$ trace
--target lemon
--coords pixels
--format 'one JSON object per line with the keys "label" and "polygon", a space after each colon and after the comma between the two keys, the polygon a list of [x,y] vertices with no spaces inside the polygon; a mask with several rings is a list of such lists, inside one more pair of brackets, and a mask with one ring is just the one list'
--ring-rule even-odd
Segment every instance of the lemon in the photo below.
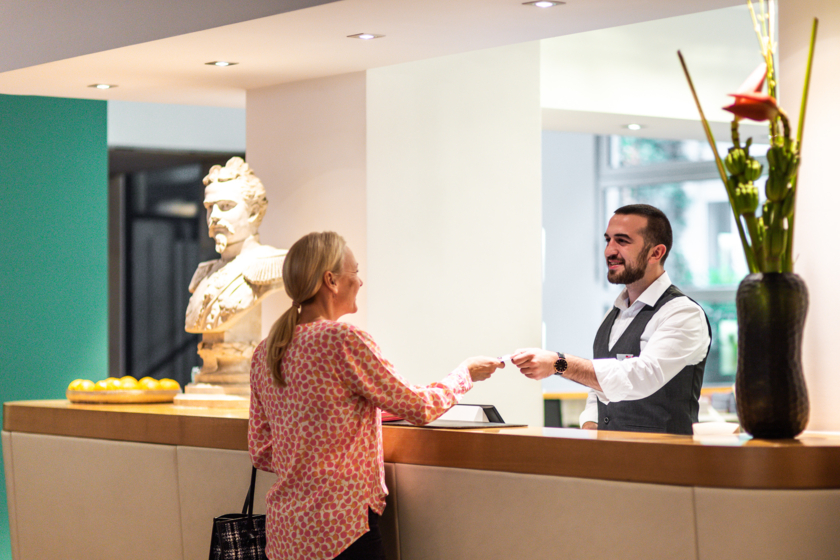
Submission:
{"label": "lemon", "polygon": [[144,377],[138,381],[138,389],[147,390],[159,390],[159,384],[158,380],[150,377]]}
{"label": "lemon", "polygon": [[80,391],[92,391],[96,388],[92,381],[85,379],[81,379],[75,390]]}
{"label": "lemon", "polygon": [[137,380],[133,377],[129,376],[125,376],[119,380],[120,389],[125,390],[135,390],[139,388]]}
{"label": "lemon", "polygon": [[94,388],[95,391],[105,391],[109,390],[107,384],[107,380],[100,380],[95,383]]}
{"label": "lemon", "polygon": [[172,379],[168,378],[160,379],[159,385],[161,390],[180,390],[180,386],[178,382]]}
{"label": "lemon", "polygon": [[137,380],[135,377],[128,375],[121,377],[120,380],[121,382],[125,382],[128,380],[134,381],[136,384]]}
{"label": "lemon", "polygon": [[68,390],[73,391],[83,390],[84,389],[80,389],[81,383],[88,380],[80,379],[75,379],[69,384],[68,389]]}
{"label": "lemon", "polygon": [[122,388],[121,383],[119,379],[112,377],[110,377],[105,379],[106,390],[110,391],[119,390]]}

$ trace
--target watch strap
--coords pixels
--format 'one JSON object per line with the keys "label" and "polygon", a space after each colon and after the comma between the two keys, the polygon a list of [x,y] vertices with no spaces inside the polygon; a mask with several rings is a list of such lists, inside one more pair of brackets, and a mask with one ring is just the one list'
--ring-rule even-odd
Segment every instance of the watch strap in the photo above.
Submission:
{"label": "watch strap", "polygon": [[557,352],[558,358],[554,364],[554,375],[562,375],[566,370],[568,366],[568,363],[566,359],[564,354],[560,352]]}

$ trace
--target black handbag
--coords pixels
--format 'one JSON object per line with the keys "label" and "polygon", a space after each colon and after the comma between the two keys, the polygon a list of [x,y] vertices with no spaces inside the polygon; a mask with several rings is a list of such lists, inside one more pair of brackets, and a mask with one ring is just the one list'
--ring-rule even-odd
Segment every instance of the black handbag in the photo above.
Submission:
{"label": "black handbag", "polygon": [[241,514],[228,514],[214,518],[209,560],[267,560],[265,553],[266,542],[265,515],[253,515],[253,508],[256,474],[256,468],[252,468],[250,485]]}

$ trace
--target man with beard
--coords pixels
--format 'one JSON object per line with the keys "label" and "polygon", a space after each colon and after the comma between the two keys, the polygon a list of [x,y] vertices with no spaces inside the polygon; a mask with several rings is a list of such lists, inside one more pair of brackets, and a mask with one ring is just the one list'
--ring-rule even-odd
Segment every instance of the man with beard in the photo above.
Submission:
{"label": "man with beard", "polygon": [[586,408],[580,417],[580,425],[586,429],[692,434],[692,424],[698,420],[699,399],[706,359],[711,341],[711,330],[703,309],[673,285],[663,267],[672,245],[672,229],[664,213],[650,205],[636,204],[617,209],[604,232],[608,282],[625,285],[613,308],[605,317],[595,337],[592,360],[539,349],[522,349],[511,356],[511,360],[528,378],[539,379],[559,375],[590,388]]}
{"label": "man with beard", "polygon": [[268,294],[282,288],[282,266],[286,251],[260,244],[258,230],[267,208],[266,190],[248,165],[240,157],[233,157],[223,166],[213,166],[203,181],[206,187],[204,204],[206,211],[209,236],[215,240],[216,248],[221,258],[201,263],[194,274],[189,287],[191,294],[186,314],[185,328],[187,332],[204,334],[198,350],[205,363],[197,379],[201,382],[234,384],[227,387],[231,392],[247,394],[248,368],[253,349],[261,337],[261,316],[258,304]]}

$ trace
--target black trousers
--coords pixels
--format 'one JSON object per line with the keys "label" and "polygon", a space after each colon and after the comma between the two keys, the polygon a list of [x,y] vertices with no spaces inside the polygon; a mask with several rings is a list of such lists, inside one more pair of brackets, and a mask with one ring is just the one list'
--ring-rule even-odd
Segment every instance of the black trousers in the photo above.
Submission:
{"label": "black trousers", "polygon": [[385,560],[384,552],[379,525],[380,516],[369,509],[368,513],[369,521],[369,531],[356,540],[353,544],[334,559],[336,560]]}

